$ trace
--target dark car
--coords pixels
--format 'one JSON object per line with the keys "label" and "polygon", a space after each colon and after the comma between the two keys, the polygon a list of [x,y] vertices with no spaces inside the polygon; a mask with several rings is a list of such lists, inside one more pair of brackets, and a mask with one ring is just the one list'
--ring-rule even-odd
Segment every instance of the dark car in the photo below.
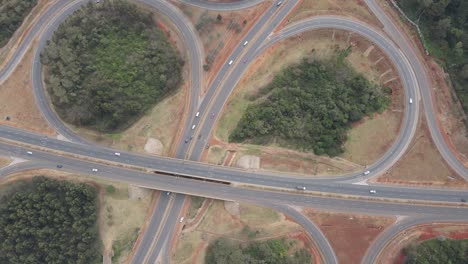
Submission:
{"label": "dark car", "polygon": [[460,201],[462,202],[466,202],[466,199],[465,198],[461,198]]}
{"label": "dark car", "polygon": [[59,164],[55,167],[60,168],[62,168],[64,166]]}

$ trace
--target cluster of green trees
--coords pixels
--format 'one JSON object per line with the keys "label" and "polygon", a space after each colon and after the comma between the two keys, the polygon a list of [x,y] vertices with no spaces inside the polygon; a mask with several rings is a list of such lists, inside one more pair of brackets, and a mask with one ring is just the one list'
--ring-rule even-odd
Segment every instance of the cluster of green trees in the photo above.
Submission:
{"label": "cluster of green trees", "polygon": [[397,0],[398,4],[408,16],[418,23],[424,36],[430,53],[438,58],[450,75],[457,96],[461,102],[465,113],[468,113],[468,1],[464,0]]}
{"label": "cluster of green trees", "polygon": [[304,59],[299,65],[287,68],[274,78],[273,82],[261,89],[259,93],[251,98],[253,104],[249,105],[237,126],[230,135],[230,141],[239,142],[247,141],[254,144],[265,144],[275,141],[281,145],[298,149],[305,151],[312,150],[318,155],[324,154],[335,156],[343,152],[342,146],[351,123],[358,121],[364,116],[376,112],[382,112],[388,105],[390,100],[384,93],[382,87],[373,84],[357,73],[339,59],[322,62]]}
{"label": "cluster of green trees", "polygon": [[291,255],[288,254],[289,246],[284,240],[275,240],[259,241],[253,242],[245,246],[231,241],[225,238],[221,238],[216,240],[211,244],[208,247],[205,259],[205,264],[219,264],[223,263],[236,264],[300,264],[311,263],[311,253],[304,249],[300,249]]}
{"label": "cluster of green trees", "polygon": [[181,76],[182,61],[161,30],[156,27],[151,13],[138,10],[136,6],[127,2],[117,0],[115,1],[105,1],[98,4],[89,3],[73,14],[59,27],[41,55],[41,62],[47,66],[48,75],[46,79],[47,88],[57,112],[64,120],[73,124],[92,127],[100,131],[107,132],[125,128],[141,115],[178,86]]}
{"label": "cluster of green trees", "polygon": [[37,0],[2,0],[0,3],[0,48],[5,46],[8,41],[14,33],[20,26],[22,22],[32,9],[37,4]]}
{"label": "cluster of green trees", "polygon": [[97,226],[97,191],[93,186],[82,184],[76,184],[39,177],[34,177],[31,183],[16,192],[11,196],[2,198],[0,202],[0,263],[25,264],[50,263],[81,263],[86,264],[100,262]]}
{"label": "cluster of green trees", "polygon": [[464,264],[468,263],[468,240],[435,239],[430,239],[432,240],[425,241],[419,244],[411,244],[409,247],[405,248],[405,252],[406,258],[405,264],[428,264],[426,263],[435,264]]}

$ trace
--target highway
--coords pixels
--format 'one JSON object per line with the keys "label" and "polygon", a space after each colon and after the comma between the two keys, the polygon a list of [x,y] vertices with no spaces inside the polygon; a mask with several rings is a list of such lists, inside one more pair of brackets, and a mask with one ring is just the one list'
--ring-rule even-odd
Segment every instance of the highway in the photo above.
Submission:
{"label": "highway", "polygon": [[260,3],[265,0],[242,0],[230,2],[214,2],[206,0],[179,0],[180,2],[201,8],[209,10],[222,11],[231,11],[243,9],[247,8],[252,7]]}
{"label": "highway", "polygon": [[[437,124],[428,77],[414,50],[374,0],[365,0],[367,4],[385,26],[384,30],[392,39],[385,36],[380,30],[362,22],[339,16],[323,16],[301,21],[275,33],[273,31],[297,4],[298,0],[288,0],[279,7],[272,4],[249,31],[246,36],[232,52],[226,61],[234,60],[234,64],[230,66],[226,63],[219,70],[203,98],[200,97],[203,76],[202,63],[204,56],[194,29],[181,12],[165,1],[140,0],[167,15],[179,30],[183,40],[186,44],[190,62],[190,101],[186,111],[187,118],[175,159],[160,157],[151,157],[138,154],[123,152],[121,157],[113,156],[114,150],[94,145],[79,137],[58,118],[49,104],[42,82],[42,72],[39,55],[45,44],[59,24],[69,15],[87,1],[81,0],[69,2],[60,0],[46,11],[33,26],[4,68],[0,70],[0,83],[7,79],[30,46],[33,39],[39,36],[39,42],[35,49],[32,73],[33,89],[39,109],[54,129],[72,142],[57,140],[33,133],[0,125],[0,137],[33,146],[33,155],[25,154],[30,148],[0,143],[0,150],[13,156],[34,160],[23,165],[13,165],[19,168],[52,167],[56,163],[64,164],[65,170],[90,174],[93,167],[100,168],[96,176],[130,183],[150,188],[221,199],[260,203],[300,205],[331,210],[348,211],[377,214],[426,215],[425,221],[444,215],[449,215],[458,220],[467,219],[467,209],[463,207],[424,206],[415,204],[320,197],[299,193],[295,189],[298,185],[307,187],[307,191],[374,198],[399,199],[457,203],[468,196],[467,190],[412,188],[377,185],[364,186],[351,184],[383,173],[402,157],[414,135],[419,115],[421,99],[431,135],[439,151],[452,169],[468,180],[468,171],[447,146]],[[406,99],[413,98],[413,105],[407,105],[398,138],[385,155],[369,167],[371,174],[364,178],[361,171],[334,178],[311,178],[301,175],[244,170],[197,163],[206,145],[204,140],[210,135],[226,101],[251,62],[273,44],[286,38],[306,31],[320,28],[336,28],[351,31],[367,38],[380,47],[392,60],[402,80]],[[141,245],[150,251],[135,254],[135,258],[144,257],[146,261],[157,259],[160,251],[172,236],[185,196],[177,193],[173,206],[166,209],[162,201],[158,210],[168,212],[162,228],[151,226],[146,241],[144,235]],[[142,172],[103,164],[109,162],[178,174],[222,180],[245,185],[267,187],[293,191],[292,193],[227,186]],[[245,1],[232,3],[237,7],[198,0],[193,1],[185,0],[191,4],[202,6],[208,4],[210,9],[225,10],[248,7],[254,1]],[[325,258],[331,263],[336,262],[336,256],[331,252],[319,234],[314,232],[314,239],[318,239]],[[203,140],[194,140],[187,144],[181,143],[191,135],[201,135]],[[63,156],[38,150],[38,148],[57,151],[69,155]],[[150,238],[151,232],[160,233],[158,241]],[[151,218],[150,223],[162,216],[155,212]],[[6,167],[0,173],[11,172],[17,169]],[[301,225],[306,226],[312,223],[303,219]],[[369,194],[370,189],[377,189],[377,194]],[[194,118],[197,111],[201,113],[200,118]],[[247,46],[241,45],[246,40],[250,41]],[[98,164],[86,160],[99,160]],[[194,132],[190,129],[192,125],[196,125]],[[78,155],[80,159],[67,157]]]}

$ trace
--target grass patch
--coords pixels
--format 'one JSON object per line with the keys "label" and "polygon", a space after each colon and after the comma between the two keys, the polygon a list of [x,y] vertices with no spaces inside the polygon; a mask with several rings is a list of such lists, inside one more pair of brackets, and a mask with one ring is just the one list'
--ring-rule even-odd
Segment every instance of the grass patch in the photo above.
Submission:
{"label": "grass patch", "polygon": [[191,219],[195,217],[198,211],[202,206],[202,205],[205,200],[205,198],[196,196],[191,196],[190,205],[188,212],[188,218]]}
{"label": "grass patch", "polygon": [[138,237],[140,229],[141,228],[135,228],[134,230],[125,234],[117,240],[113,242],[112,248],[113,252],[112,261],[114,263],[121,263],[123,262],[119,259],[123,256],[124,251],[126,253],[125,256],[131,251],[135,242]]}

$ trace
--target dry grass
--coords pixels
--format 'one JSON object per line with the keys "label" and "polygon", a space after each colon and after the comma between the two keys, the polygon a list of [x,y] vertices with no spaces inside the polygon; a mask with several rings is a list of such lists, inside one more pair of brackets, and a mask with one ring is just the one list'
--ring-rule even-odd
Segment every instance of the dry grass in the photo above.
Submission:
{"label": "dry grass", "polygon": [[[129,200],[127,192],[128,185],[120,182],[114,182],[91,177],[92,176],[71,173],[55,170],[42,169],[40,170],[33,170],[17,173],[10,175],[0,184],[3,185],[22,179],[28,179],[34,176],[43,175],[48,177],[76,182],[85,182],[90,183],[98,187],[100,191],[100,200],[98,216],[99,229],[100,237],[104,247],[104,251],[110,251],[112,245],[116,240],[123,239],[130,237],[137,229],[141,229],[150,205],[150,197],[142,200]],[[123,251],[120,255],[121,257],[119,263],[123,263],[130,252]],[[107,193],[106,187],[110,185],[114,186],[115,192],[111,194]],[[130,244],[130,249],[133,247]]]}
{"label": "dry grass", "polygon": [[357,215],[337,213],[331,213],[309,209],[306,209],[306,213],[310,219],[316,223],[324,233],[335,252],[339,263],[360,263],[367,249],[375,238],[388,226],[394,223],[395,219],[382,217]]}
{"label": "dry grass", "polygon": [[434,145],[432,141],[424,118],[422,118],[413,141],[410,145],[408,150],[400,160],[384,175],[377,179],[378,182],[382,182],[406,184],[433,185],[456,186],[467,186],[466,182],[461,178],[452,172]]}
{"label": "dry grass", "polygon": [[0,156],[0,168],[2,168],[6,166],[12,162],[12,160],[10,158],[2,156]]}
{"label": "dry grass", "polygon": [[[51,136],[55,135],[55,132],[49,126],[42,116],[36,105],[32,89],[31,74],[30,76],[33,53],[31,47],[27,52],[22,60],[18,65],[15,70],[5,82],[0,85],[0,124],[12,126],[33,131]],[[10,116],[10,121],[5,120],[6,116]]]}
{"label": "dry grass", "polygon": [[289,16],[285,24],[296,22],[308,18],[312,16],[325,15],[329,15],[331,14],[347,16],[356,18],[362,21],[365,21],[371,24],[381,26],[378,20],[367,7],[363,0],[356,0],[352,1],[346,0],[303,0]]}
{"label": "dry grass", "polygon": [[[215,152],[208,152],[207,159],[211,162],[219,164],[219,157],[225,155],[226,149],[233,149],[239,152],[237,157],[247,154],[257,155],[261,157],[261,169],[282,171],[313,175],[338,175],[362,169],[364,165],[372,163],[383,155],[394,139],[398,132],[402,116],[403,93],[398,78],[385,84],[393,89],[392,104],[382,115],[376,115],[357,124],[350,130],[349,135],[350,140],[345,144],[345,153],[340,157],[332,159],[311,154],[288,150],[272,144],[266,147],[245,145],[246,144],[227,144],[229,135],[236,126],[242,115],[250,103],[248,98],[270,82],[276,74],[286,67],[299,63],[304,57],[311,57],[317,59],[326,59],[336,55],[336,50],[346,49],[350,44],[354,47],[346,60],[356,71],[363,74],[371,80],[378,83],[382,83],[397,77],[396,72],[380,50],[371,43],[361,38],[357,35],[338,30],[318,30],[307,32],[280,42],[260,56],[255,63],[249,66],[249,70],[239,83],[224,109],[215,131],[216,139],[213,145],[217,147]],[[220,152],[219,147],[225,148]]]}
{"label": "dry grass", "polygon": [[[173,1],[187,16],[191,21],[196,29],[198,25],[205,24],[197,30],[205,52],[204,64],[211,65],[207,74],[204,87],[207,88],[217,72],[217,70],[227,58],[236,45],[240,43],[243,37],[254,24],[256,20],[260,17],[269,5],[266,1],[250,8],[237,11],[213,11],[201,9],[190,5],[183,4],[178,1]],[[241,31],[227,28],[231,23],[238,26]],[[221,20],[216,19],[219,13]],[[206,24],[201,22],[206,20]]]}
{"label": "dry grass", "polygon": [[[183,231],[179,237],[174,252],[172,259],[173,263],[203,263],[205,258],[206,248],[211,242],[220,237],[224,237],[241,242],[274,238],[288,237],[303,232],[302,228],[298,225],[288,220],[281,214],[272,210],[248,204],[239,204],[239,213],[230,213],[225,207],[223,201],[213,201],[210,206],[201,219],[198,225]],[[303,247],[307,245],[296,243]]]}

